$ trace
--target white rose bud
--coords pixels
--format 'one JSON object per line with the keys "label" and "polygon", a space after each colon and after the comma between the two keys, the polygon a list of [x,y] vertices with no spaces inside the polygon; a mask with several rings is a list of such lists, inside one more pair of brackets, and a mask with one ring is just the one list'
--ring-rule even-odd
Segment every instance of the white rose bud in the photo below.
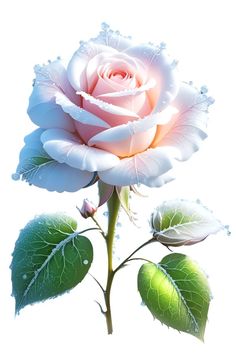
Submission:
{"label": "white rose bud", "polygon": [[79,210],[82,216],[82,217],[86,218],[91,217],[94,215],[97,210],[97,209],[93,203],[87,199],[84,199],[82,207]]}

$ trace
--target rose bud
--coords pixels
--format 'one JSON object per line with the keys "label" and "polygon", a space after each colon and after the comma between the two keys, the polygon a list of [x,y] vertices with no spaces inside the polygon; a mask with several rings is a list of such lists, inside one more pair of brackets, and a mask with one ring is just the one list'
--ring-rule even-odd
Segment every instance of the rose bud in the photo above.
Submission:
{"label": "rose bud", "polygon": [[84,199],[83,204],[80,210],[78,207],[78,211],[79,210],[81,215],[83,215],[81,216],[85,218],[92,217],[94,215],[97,210],[97,208],[93,205],[94,204],[87,199]]}
{"label": "rose bud", "polygon": [[217,232],[223,228],[223,226],[214,216],[212,212],[200,203],[186,200],[170,200],[165,202],[155,209],[151,217],[151,225],[154,238],[159,242],[167,246],[176,246],[191,245],[203,241],[208,236]]}

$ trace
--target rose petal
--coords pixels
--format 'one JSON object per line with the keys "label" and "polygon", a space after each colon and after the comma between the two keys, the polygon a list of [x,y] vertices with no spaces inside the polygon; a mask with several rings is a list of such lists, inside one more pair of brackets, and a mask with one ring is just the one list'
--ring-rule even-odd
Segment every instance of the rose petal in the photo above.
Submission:
{"label": "rose petal", "polygon": [[199,93],[195,88],[187,84],[183,83],[176,98],[172,103],[179,111],[171,120],[168,124],[158,127],[156,136],[152,144],[152,147],[163,146],[171,146],[176,147],[176,158],[180,160],[187,160],[194,152],[198,150],[201,142],[203,140],[207,137],[206,130],[207,121],[208,119],[206,110],[208,105],[207,98],[203,97]]}
{"label": "rose petal", "polygon": [[162,175],[172,168],[172,162],[169,156],[169,153],[164,149],[159,148],[155,149],[150,149],[146,151],[136,155],[132,157],[122,159],[119,164],[112,168],[108,170],[100,172],[98,174],[102,181],[109,184],[119,186],[124,186],[136,184],[143,184],[148,186],[154,184],[154,180]]}
{"label": "rose petal", "polygon": [[97,44],[93,41],[89,41],[81,44],[78,50],[75,52],[70,61],[67,68],[67,73],[69,81],[72,86],[76,90],[81,90],[88,91],[88,84],[85,71],[87,65],[90,59],[91,59],[96,55],[100,53],[116,53],[117,51],[110,47],[105,46],[101,44]]}
{"label": "rose petal", "polygon": [[110,128],[111,126],[107,123],[105,122],[101,119],[89,112],[88,112],[80,107],[79,107],[70,101],[66,96],[61,93],[57,92],[55,96],[56,98],[56,103],[61,106],[64,112],[69,114],[72,118],[78,122],[89,125],[99,127],[106,128]]}
{"label": "rose petal", "polygon": [[[21,151],[19,162],[16,173],[22,176],[22,179],[26,180],[29,183],[41,188],[45,188],[50,191],[54,191],[61,192],[65,191],[70,192],[74,192],[88,185],[93,178],[93,173],[76,169],[69,166],[50,159],[50,156],[46,153],[40,140],[40,136],[45,131],[42,129],[38,129],[25,137],[25,145]],[[48,159],[48,163],[38,166],[33,172],[27,171],[26,167],[32,165],[32,159],[36,158],[43,158]]]}
{"label": "rose petal", "polygon": [[124,108],[111,104],[108,103],[101,100],[97,99],[83,91],[80,91],[76,93],[80,95],[91,104],[94,105],[104,111],[114,115],[114,119],[116,115],[128,117],[132,117],[139,118],[139,116],[133,112],[130,111]]}
{"label": "rose petal", "polygon": [[156,85],[156,81],[154,79],[150,79],[147,83],[139,87],[131,89],[126,89],[122,91],[111,92],[103,94],[98,95],[97,97],[102,97],[100,98],[107,97],[119,97],[134,96],[139,95],[139,94],[149,90],[155,86]]}
{"label": "rose petal", "polygon": [[79,102],[79,99],[75,92],[68,82],[65,69],[60,59],[42,67],[38,65],[35,68],[35,72],[36,76],[33,91],[30,97],[29,102],[28,113],[32,121],[37,125],[43,128],[47,128],[56,127],[68,130],[69,131],[75,131],[74,126],[72,121],[68,115],[64,113],[60,107],[55,102],[55,94],[58,92],[62,92],[74,102]]}
{"label": "rose petal", "polygon": [[76,136],[63,130],[59,129],[48,129],[42,134],[41,139],[43,146],[45,150],[51,157],[59,162],[67,164],[72,167],[77,168],[83,171],[86,170],[91,172],[98,171],[102,171],[112,167],[119,163],[119,158],[111,153],[103,151],[99,149],[94,148],[83,145],[80,139]]}
{"label": "rose petal", "polygon": [[[106,52],[104,53],[100,53],[96,55],[91,59],[88,62],[86,67],[85,74],[87,81],[87,88],[86,93],[92,94],[99,78],[101,76],[101,72],[106,68],[112,71],[122,71],[139,75],[141,70],[145,69],[140,68],[142,64],[137,60],[125,54],[121,53]],[[111,80],[108,81],[112,82]]]}
{"label": "rose petal", "polygon": [[179,84],[177,78],[175,67],[173,64],[173,59],[170,58],[165,50],[155,47],[151,45],[140,45],[138,46],[134,46],[125,50],[125,53],[138,58],[142,60],[146,67],[148,71],[147,75],[155,79],[157,83],[157,87],[151,90],[149,96],[151,100],[154,107],[155,107],[153,112],[158,112],[162,110],[169,105],[169,104],[175,97],[178,91]]}
{"label": "rose petal", "polygon": [[169,171],[157,177],[151,178],[148,181],[148,182],[147,186],[150,187],[158,188],[163,186],[163,185],[168,183],[174,180],[175,178],[174,174],[173,174],[172,170]]}
{"label": "rose petal", "polygon": [[[98,147],[103,148],[114,153],[119,151],[118,156],[128,156],[132,150],[132,145],[135,141],[142,142],[140,134],[143,133],[148,132],[149,139],[147,139],[146,146],[143,150],[147,148],[151,144],[153,137],[153,132],[152,128],[154,128],[156,132],[156,125],[166,124],[171,118],[174,112],[176,112],[176,108],[170,106],[167,109],[160,113],[151,115],[139,120],[133,121],[126,124],[120,125],[104,131],[98,134],[93,137],[88,141],[88,145],[91,146],[95,145]],[[125,141],[125,145],[123,145]]]}
{"label": "rose petal", "polygon": [[[141,152],[147,149],[151,144],[155,136],[156,132],[156,125],[144,132],[136,133],[132,135],[126,139],[120,135],[121,140],[117,141],[99,141],[99,142],[94,139],[95,143],[91,144],[94,146],[106,151],[108,151],[120,157],[128,157]],[[88,143],[91,147],[90,142],[94,140],[91,138]],[[100,132],[97,136],[101,134]]]}

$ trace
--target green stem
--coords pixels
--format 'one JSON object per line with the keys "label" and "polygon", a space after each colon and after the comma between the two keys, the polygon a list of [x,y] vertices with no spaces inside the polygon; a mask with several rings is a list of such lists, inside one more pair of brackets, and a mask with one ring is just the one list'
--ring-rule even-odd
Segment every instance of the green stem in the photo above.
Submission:
{"label": "green stem", "polygon": [[[120,270],[125,264],[126,263],[131,260],[130,258],[141,249],[149,244],[152,244],[150,243],[157,241],[153,238],[149,239],[149,240],[145,242],[133,251],[125,260],[121,262],[113,272],[114,274],[113,274],[114,276],[116,272]],[[149,260],[138,258],[132,260],[145,260],[149,262],[150,262]]]}
{"label": "green stem", "polygon": [[100,232],[104,239],[106,239],[106,235],[101,226],[95,217],[96,216],[91,216],[91,218],[97,226],[100,231]]}
{"label": "green stem", "polygon": [[109,214],[108,219],[108,230],[106,238],[107,252],[108,261],[107,280],[106,288],[104,294],[106,306],[105,317],[106,315],[107,328],[108,334],[112,334],[113,330],[112,320],[111,309],[110,297],[112,284],[114,276],[113,265],[113,245],[115,233],[115,229],[119,211],[120,206],[120,202],[117,193],[115,189],[112,195],[108,202],[108,210]]}

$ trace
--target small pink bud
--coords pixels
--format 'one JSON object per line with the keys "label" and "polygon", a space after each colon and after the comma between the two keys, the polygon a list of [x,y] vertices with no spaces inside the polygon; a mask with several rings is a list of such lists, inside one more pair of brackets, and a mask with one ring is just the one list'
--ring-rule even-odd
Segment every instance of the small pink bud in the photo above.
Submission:
{"label": "small pink bud", "polygon": [[94,204],[87,199],[84,199],[82,207],[79,210],[82,216],[82,217],[86,218],[91,217],[94,215],[97,210],[97,208],[93,205]]}

